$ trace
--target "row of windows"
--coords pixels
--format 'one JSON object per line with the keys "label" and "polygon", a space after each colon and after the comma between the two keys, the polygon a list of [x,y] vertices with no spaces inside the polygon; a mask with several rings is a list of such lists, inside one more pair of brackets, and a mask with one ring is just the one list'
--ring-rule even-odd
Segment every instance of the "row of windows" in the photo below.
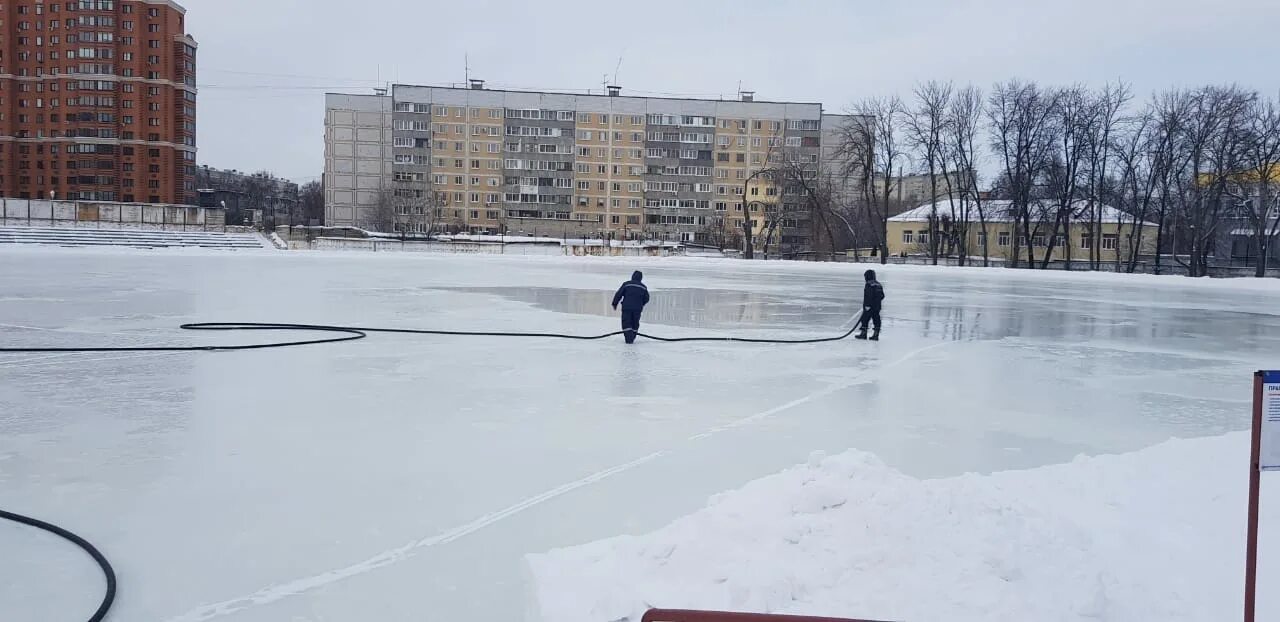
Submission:
{"label": "row of windows", "polygon": [[[610,115],[606,113],[590,113],[559,110],[533,109],[488,109],[483,114],[491,119],[504,118],[586,123],[610,124]],[[715,127],[717,123],[716,117],[708,116],[653,114],[646,115],[616,115],[612,116],[612,125],[622,125],[628,123],[633,126],[656,125],[698,127]],[[394,106],[395,112],[430,114],[441,117],[465,118],[467,108],[459,106],[455,107],[407,102],[396,102]],[[820,120],[792,120],[785,121],[787,130],[816,131],[821,129]],[[718,126],[722,129],[735,129],[746,130],[749,121],[721,119]],[[768,121],[770,131],[781,131],[784,125],[782,121]],[[754,130],[763,130],[766,122],[761,120],[753,120],[749,122]],[[471,109],[471,117],[476,118],[482,115],[482,109]]]}
{"label": "row of windows", "polygon": [[[116,0],[79,0],[78,2],[70,1],[65,3],[65,7],[68,12],[81,11],[114,11],[116,7]],[[23,15],[31,14],[42,15],[45,11],[47,5],[37,4],[33,6],[25,5],[18,5],[17,10],[18,14]],[[47,6],[48,13],[58,13],[62,5],[57,2],[50,2]],[[121,2],[120,7],[125,14],[133,14],[134,6]],[[148,17],[158,17],[160,13],[158,8],[149,8]]]}
{"label": "row of windows", "polygon": [[[74,80],[65,82],[65,90],[70,91],[84,90],[95,91],[115,91],[117,82],[111,81],[89,80]],[[134,93],[137,86],[131,83],[122,83],[119,90],[124,93]],[[32,92],[32,84],[23,82],[18,85],[18,92]],[[148,95],[155,97],[161,95],[161,87],[148,87]],[[48,91],[55,92],[59,91],[59,83],[54,82],[47,85]],[[44,92],[46,84],[42,82],[35,84],[35,92]],[[87,68],[96,68],[102,66],[94,65],[83,65]],[[186,98],[194,102],[194,94]],[[20,106],[26,105],[20,102]]]}
{"label": "row of windows", "polygon": [[[902,236],[903,244],[911,244],[928,245],[930,237],[929,231],[920,231],[904,230]],[[1116,250],[1118,243],[1118,234],[1103,234],[1101,246],[1102,250]],[[1009,247],[1012,239],[1010,231],[999,231],[997,235],[997,247]],[[1046,246],[1047,240],[1046,234],[1036,234],[1031,237],[1031,247],[1042,248]],[[1080,249],[1092,249],[1092,236],[1085,234],[1080,237]],[[1066,246],[1066,239],[1064,235],[1060,234],[1056,236],[1055,247],[1062,247]],[[977,235],[979,246],[986,243],[986,232],[979,231]]]}
{"label": "row of windows", "polygon": [[[643,150],[599,147],[579,146],[575,151],[571,146],[558,143],[508,142],[505,150],[510,153],[534,153],[568,155],[575,154],[579,157],[589,157],[608,158],[611,154],[614,159],[632,158],[709,160],[712,152],[703,150],[650,148]],[[394,137],[393,146],[399,148],[433,148],[439,151],[464,151],[466,142],[437,140],[433,144],[422,138],[406,137]],[[769,162],[778,163],[784,160],[813,163],[817,162],[816,154],[796,154],[792,157],[785,157],[781,154],[770,154]],[[747,163],[747,153],[730,154],[722,152],[716,153],[715,161],[722,163]],[[482,147],[489,153],[499,153],[501,144],[471,142],[471,153],[481,153]],[[766,160],[763,153],[752,153],[750,159],[751,164],[761,164]]]}

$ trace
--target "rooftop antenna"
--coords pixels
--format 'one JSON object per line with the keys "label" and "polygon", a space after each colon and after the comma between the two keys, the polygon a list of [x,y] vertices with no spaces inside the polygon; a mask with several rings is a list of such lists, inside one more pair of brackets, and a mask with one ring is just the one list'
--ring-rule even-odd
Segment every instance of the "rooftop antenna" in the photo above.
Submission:
{"label": "rooftop antenna", "polygon": [[464,74],[465,80],[464,84],[470,85],[469,68],[469,53],[464,53]]}
{"label": "rooftop antenna", "polygon": [[[615,68],[615,72],[613,75],[613,84],[620,85],[619,78],[620,67],[622,63],[624,55],[620,54],[617,64]],[[622,53],[625,54],[625,48]]]}

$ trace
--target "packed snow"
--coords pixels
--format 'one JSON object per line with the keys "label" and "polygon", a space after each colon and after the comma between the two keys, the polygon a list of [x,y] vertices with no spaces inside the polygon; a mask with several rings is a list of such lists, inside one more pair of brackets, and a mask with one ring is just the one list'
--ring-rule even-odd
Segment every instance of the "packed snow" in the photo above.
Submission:
{"label": "packed snow", "polygon": [[[0,507],[56,522],[93,540],[117,565],[121,592],[112,620],[193,621],[520,619],[530,597],[571,617],[597,608],[627,616],[649,598],[851,613],[910,617],[974,605],[981,592],[919,587],[932,576],[988,586],[1010,611],[1086,611],[1110,620],[1214,568],[1218,580],[1178,597],[1192,620],[1233,618],[1242,543],[1244,456],[1232,460],[1247,422],[1251,373],[1278,364],[1280,291],[1277,282],[892,266],[881,268],[886,293],[884,341],[791,346],[553,341],[377,335],[345,344],[251,352],[160,354],[0,355]],[[659,335],[826,336],[845,331],[858,309],[862,266],[693,259],[440,256],[370,253],[157,251],[2,248],[0,260],[0,341],[8,345],[140,345],[267,340],[270,335],[190,334],[175,327],[189,321],[253,321],[598,334],[618,329],[609,297],[633,269],[643,269],[654,297],[641,328]],[[844,511],[875,521],[884,535],[874,548],[825,557],[832,574],[781,555],[777,568],[745,567],[732,577],[736,595],[719,602],[702,592],[705,567],[681,567],[688,589],[672,592],[643,557],[613,544],[572,548],[625,534],[655,534],[632,542],[680,542],[670,525],[695,525],[739,494],[690,519],[709,497],[805,462],[815,449],[837,457],[746,487],[778,492],[755,520],[762,535],[705,556],[714,563],[759,559],[778,532],[814,546],[828,535],[856,544],[856,535],[816,529]],[[89,559],[53,537],[0,521],[0,620],[78,620],[95,606],[103,585]],[[851,575],[878,550],[901,589],[845,590],[835,570]],[[1149,563],[1138,551],[1190,529],[1202,530],[1167,546],[1190,565]],[[1188,507],[1216,482],[1224,502],[1195,515],[1165,517],[1160,509]],[[808,508],[813,534],[794,534],[787,505]],[[811,499],[791,484],[805,471],[828,492]],[[583,550],[599,551],[600,577],[583,579]],[[1053,603],[1032,604],[1056,580],[1064,587]],[[644,581],[635,585],[600,583],[609,571]],[[1124,486],[1144,484],[1150,495],[1123,499]],[[1012,597],[996,580],[1027,588],[1028,598]],[[777,599],[803,586],[802,598],[787,606]],[[1094,491],[1090,473],[1116,470]],[[949,518],[924,512],[953,504]],[[1062,561],[1036,565],[1046,551]],[[819,511],[843,494],[844,506]]]}
{"label": "packed snow", "polygon": [[[714,497],[708,507],[643,537],[623,536],[529,558],[533,582],[532,619],[562,622],[637,620],[649,606],[856,617],[860,619],[983,622],[994,620],[1202,621],[1232,619],[1242,610],[1248,434],[1235,433],[1219,437],[1173,441],[1131,454],[1078,459],[1070,463],[1024,471],[923,480],[901,474],[872,455],[856,450],[828,458],[817,452],[807,464],[751,483],[739,490]],[[1265,503],[1261,603],[1258,620],[1280,620],[1280,600],[1268,586],[1280,570],[1280,495],[1270,494]]]}

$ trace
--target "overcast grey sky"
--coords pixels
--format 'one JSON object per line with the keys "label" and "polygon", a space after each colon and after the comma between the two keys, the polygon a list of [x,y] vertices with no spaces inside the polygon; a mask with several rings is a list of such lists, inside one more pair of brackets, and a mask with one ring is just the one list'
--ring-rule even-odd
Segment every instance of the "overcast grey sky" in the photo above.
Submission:
{"label": "overcast grey sky", "polygon": [[650,0],[646,2],[520,1],[475,0],[448,3],[414,0],[178,0],[188,8],[187,30],[199,41],[199,163],[218,167],[270,171],[303,183],[323,172],[323,92],[368,93],[380,83],[448,84],[464,82],[464,57],[469,57],[472,76],[486,79],[491,88],[596,91],[623,57],[618,79],[625,94],[734,97],[740,83],[763,100],[820,101],[835,113],[861,97],[897,93],[906,96],[920,80],[939,79],[983,86],[1015,76],[1053,84],[1129,81],[1141,97],[1170,86],[1236,82],[1274,95],[1280,88],[1274,29],[1280,22],[1280,0],[1010,0],[788,1]]}

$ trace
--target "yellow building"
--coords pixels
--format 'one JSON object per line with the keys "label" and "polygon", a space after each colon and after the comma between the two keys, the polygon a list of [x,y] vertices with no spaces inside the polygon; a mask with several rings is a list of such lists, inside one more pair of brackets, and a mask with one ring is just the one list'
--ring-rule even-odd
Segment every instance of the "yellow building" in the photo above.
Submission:
{"label": "yellow building", "polygon": [[[1016,243],[1020,260],[1027,260],[1027,244],[1022,230],[1011,216],[1011,202],[1006,200],[989,200],[982,203],[986,221],[985,231],[975,204],[948,200],[926,204],[889,219],[887,225],[887,242],[890,256],[929,256],[932,247],[931,236],[940,236],[938,251],[941,256],[958,256],[962,251],[970,257],[982,257],[985,240],[988,258],[1012,261]],[[1079,201],[1073,206],[1066,232],[1059,231],[1050,259],[1058,262],[1069,257],[1075,261],[1087,260],[1094,255],[1094,242],[1091,223],[1100,221],[1098,254],[1102,262],[1112,262],[1129,257],[1136,245],[1140,255],[1154,254],[1156,239],[1156,224],[1147,222],[1137,223],[1135,218],[1110,206]],[[1031,244],[1035,260],[1042,260],[1054,231],[1054,215],[1057,207],[1040,201],[1032,206]],[[967,240],[966,248],[960,249],[962,239]],[[967,220],[967,228],[960,224]]]}

